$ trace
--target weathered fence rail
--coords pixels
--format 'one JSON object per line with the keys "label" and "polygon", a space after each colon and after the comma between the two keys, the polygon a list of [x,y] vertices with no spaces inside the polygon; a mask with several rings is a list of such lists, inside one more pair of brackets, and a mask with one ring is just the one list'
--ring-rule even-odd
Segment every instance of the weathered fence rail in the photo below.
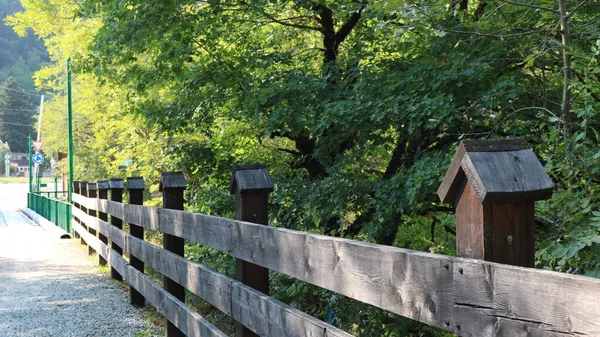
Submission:
{"label": "weathered fence rail", "polygon": [[[465,336],[600,336],[600,280],[586,277],[499,264],[484,261],[444,256],[272,227],[189,212],[125,204],[75,195],[73,200],[87,209],[106,213],[126,222],[209,246],[236,257],[412,319]],[[194,293],[261,336],[350,336],[345,333],[201,265],[194,263],[133,236],[100,219],[93,217],[75,208],[72,214],[89,228],[98,231],[123,249]],[[166,317],[187,335],[221,335],[215,328],[131,266],[117,253],[99,240],[75,221],[73,227],[89,245],[101,255],[136,289]]]}
{"label": "weathered fence rail", "polygon": [[[235,170],[230,190],[236,194],[236,220],[183,211],[183,185],[179,176],[164,172],[161,186],[165,208],[142,206],[143,181],[139,177],[127,179],[128,204],[122,203],[123,183],[110,184],[110,201],[106,193],[95,194],[96,183],[80,183],[73,198],[73,229],[89,247],[111,265],[113,277],[127,281],[132,287],[132,303],[143,304],[145,299],[159,310],[169,322],[167,336],[225,336],[221,331],[184,304],[181,287],[187,289],[240,323],[236,336],[342,337],[349,334],[268,296],[268,270],[281,273],[414,320],[464,336],[481,337],[504,336],[600,336],[600,279],[534,269],[467,258],[446,256],[267,226],[267,200],[272,184],[264,166],[249,166]],[[532,251],[532,208],[534,198],[549,195],[552,186],[532,152],[521,142],[462,144],[441,190],[442,199],[456,199],[457,221],[467,235],[457,238],[459,250],[485,259],[489,257],[529,265]],[[237,274],[235,280],[183,257],[183,239],[212,247],[237,259]],[[505,164],[511,166],[501,174],[509,175],[512,183],[485,185],[497,168]],[[164,234],[164,248],[142,240],[144,228]],[[161,288],[144,274],[144,264],[164,275],[165,287]],[[533,172],[539,175],[540,184],[519,181],[518,172]],[[486,204],[500,194],[504,202],[523,189],[528,189],[513,203]],[[129,223],[130,233],[121,230],[122,222]],[[123,252],[129,252],[130,263],[121,256]],[[97,186],[108,186],[102,181]]]}

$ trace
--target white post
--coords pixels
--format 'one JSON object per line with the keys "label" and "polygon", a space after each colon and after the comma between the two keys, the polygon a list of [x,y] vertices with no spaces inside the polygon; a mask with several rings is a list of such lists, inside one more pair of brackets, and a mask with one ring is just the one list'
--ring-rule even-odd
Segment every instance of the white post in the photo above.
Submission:
{"label": "white post", "polygon": [[[42,118],[44,99],[44,95],[41,95],[40,107],[40,111],[39,115],[38,124],[37,136],[36,140],[39,141],[41,140],[41,134]],[[35,163],[34,173],[37,174],[39,173],[39,164]]]}

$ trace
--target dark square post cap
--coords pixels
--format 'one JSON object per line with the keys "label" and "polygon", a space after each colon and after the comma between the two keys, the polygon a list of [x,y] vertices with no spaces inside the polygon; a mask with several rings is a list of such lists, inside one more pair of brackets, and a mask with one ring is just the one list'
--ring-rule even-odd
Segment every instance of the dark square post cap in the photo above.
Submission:
{"label": "dark square post cap", "polygon": [[110,186],[109,185],[109,181],[105,180],[101,181],[98,181],[97,184],[98,190],[108,190]]}
{"label": "dark square post cap", "polygon": [[160,191],[171,189],[176,189],[185,190],[187,187],[185,179],[183,172],[162,172],[161,177],[159,188]]}
{"label": "dark square post cap", "polygon": [[80,181],[79,183],[79,187],[82,189],[86,189],[87,191],[87,187],[88,183],[85,181]]}
{"label": "dark square post cap", "polygon": [[112,178],[114,179],[110,179],[109,183],[110,189],[124,189],[124,184],[123,179],[117,178]]}
{"label": "dark square post cap", "polygon": [[466,180],[475,191],[480,202],[484,204],[501,203],[517,203],[547,199],[551,197],[554,185],[547,173],[527,142],[521,139],[503,139],[499,140],[466,140],[461,142],[441,185],[438,190],[438,195],[443,203],[452,203],[457,199],[461,184]]}
{"label": "dark square post cap", "polygon": [[143,177],[128,177],[126,181],[126,184],[127,190],[143,190],[145,189]]}
{"label": "dark square post cap", "polygon": [[88,191],[91,191],[98,190],[98,187],[96,183],[90,183],[92,182],[88,183],[87,182],[87,187]]}
{"label": "dark square post cap", "polygon": [[249,191],[259,191],[272,192],[274,189],[274,185],[272,181],[266,165],[262,164],[251,164],[247,165],[234,165],[230,186],[230,194],[237,194]]}

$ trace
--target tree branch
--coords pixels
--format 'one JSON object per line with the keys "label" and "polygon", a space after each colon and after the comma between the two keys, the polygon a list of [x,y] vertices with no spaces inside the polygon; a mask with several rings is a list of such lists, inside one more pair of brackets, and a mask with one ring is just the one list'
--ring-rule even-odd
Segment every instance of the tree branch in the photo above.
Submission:
{"label": "tree branch", "polygon": [[522,3],[519,3],[507,0],[500,0],[501,2],[512,5],[518,6],[525,7],[547,11],[557,14],[559,14],[559,11],[554,9],[540,6]]}
{"label": "tree branch", "polygon": [[367,1],[365,0],[361,2],[360,8],[351,15],[347,22],[345,22],[335,35],[337,45],[341,44],[354,28],[358,22],[363,12],[367,5]]}

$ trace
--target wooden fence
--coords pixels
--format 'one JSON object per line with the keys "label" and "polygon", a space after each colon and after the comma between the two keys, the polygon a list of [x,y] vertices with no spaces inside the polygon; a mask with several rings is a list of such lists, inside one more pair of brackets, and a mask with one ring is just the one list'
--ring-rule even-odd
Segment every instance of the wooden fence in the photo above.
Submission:
{"label": "wooden fence", "polygon": [[[261,270],[278,272],[414,320],[464,336],[600,336],[600,280],[592,278],[463,258],[440,255],[273,227],[255,223],[183,211],[183,185],[176,174],[164,174],[161,184],[165,208],[143,207],[134,183],[128,193],[130,204],[120,203],[123,186],[110,184],[111,201],[105,193],[97,197],[95,191],[99,185],[82,183],[75,185],[73,229],[82,240],[113,268],[115,278],[122,277],[138,295],[153,305],[169,321],[168,336],[226,336],[222,332],[185,304],[181,289],[187,289],[239,322],[238,336],[248,336],[341,337],[349,334],[295,309],[268,296]],[[235,280],[183,258],[183,239],[212,247],[238,259],[238,274]],[[236,193],[238,218],[245,220],[250,216],[264,223],[268,189],[254,189],[237,180],[234,172],[232,191]],[[165,235],[165,249],[144,241],[140,228],[158,231]],[[166,276],[165,290],[143,273],[144,263]],[[133,234],[119,229],[121,221],[129,223]],[[259,174],[249,178],[250,184],[261,184]],[[128,252],[131,257],[129,264],[122,256],[122,251]]]}

